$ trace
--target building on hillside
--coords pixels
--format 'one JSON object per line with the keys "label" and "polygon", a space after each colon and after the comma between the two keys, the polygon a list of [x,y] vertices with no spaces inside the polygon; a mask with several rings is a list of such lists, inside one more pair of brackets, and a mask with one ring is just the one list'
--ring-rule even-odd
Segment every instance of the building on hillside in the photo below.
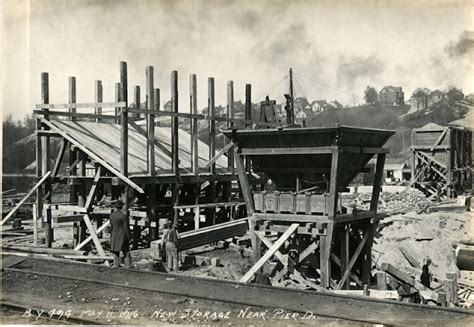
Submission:
{"label": "building on hillside", "polygon": [[384,176],[387,181],[394,182],[398,182],[409,181],[411,178],[411,167],[409,158],[391,158],[386,160],[384,167]]}
{"label": "building on hillside", "polygon": [[404,93],[402,89],[402,87],[388,86],[384,86],[379,93],[379,99],[382,104],[388,105],[392,105],[397,106],[404,105]]}
{"label": "building on hillside", "polygon": [[331,101],[327,104],[330,104],[328,105],[336,109],[340,109],[343,108],[343,105],[336,100],[332,100],[334,101]]}
{"label": "building on hillside", "polygon": [[314,112],[322,112],[326,110],[328,105],[326,101],[326,100],[316,100],[311,103],[311,111]]}
{"label": "building on hillside", "polygon": [[444,92],[443,92],[439,90],[435,90],[431,92],[428,97],[428,101],[427,106],[430,107],[439,102],[443,100],[445,95]]}
{"label": "building on hillside", "polygon": [[307,113],[305,111],[301,110],[297,112],[295,116],[295,123],[304,126],[306,125]]}
{"label": "building on hillside", "polygon": [[470,104],[474,104],[474,93],[471,93],[465,96],[465,100],[469,102]]}
{"label": "building on hillside", "polygon": [[428,108],[428,95],[424,92],[420,90],[419,92],[414,93],[410,99],[410,110],[413,111],[423,110]]}

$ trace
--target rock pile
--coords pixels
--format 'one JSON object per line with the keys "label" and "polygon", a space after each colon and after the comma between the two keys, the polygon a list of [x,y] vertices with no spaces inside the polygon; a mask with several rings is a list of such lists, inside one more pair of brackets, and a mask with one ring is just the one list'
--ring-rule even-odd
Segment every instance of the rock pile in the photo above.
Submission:
{"label": "rock pile", "polygon": [[[417,203],[422,201],[426,201],[426,196],[420,191],[416,189],[410,188],[404,191],[392,193],[393,192],[381,192],[379,199],[379,209],[399,209],[409,207],[414,207]],[[357,195],[356,200],[357,208],[363,210],[368,210],[370,206],[371,193],[361,193]]]}

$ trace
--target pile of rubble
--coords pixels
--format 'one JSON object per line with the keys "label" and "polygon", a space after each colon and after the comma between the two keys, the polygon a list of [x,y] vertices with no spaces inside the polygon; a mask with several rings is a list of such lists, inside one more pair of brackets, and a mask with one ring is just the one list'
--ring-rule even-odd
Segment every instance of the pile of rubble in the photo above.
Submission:
{"label": "pile of rubble", "polygon": [[[379,199],[379,209],[390,209],[388,210],[396,209],[400,209],[410,207],[414,207],[418,203],[422,201],[426,201],[426,195],[417,189],[410,188],[406,190],[401,192],[381,192]],[[363,210],[368,210],[370,206],[371,193],[358,193],[355,200],[357,208]]]}

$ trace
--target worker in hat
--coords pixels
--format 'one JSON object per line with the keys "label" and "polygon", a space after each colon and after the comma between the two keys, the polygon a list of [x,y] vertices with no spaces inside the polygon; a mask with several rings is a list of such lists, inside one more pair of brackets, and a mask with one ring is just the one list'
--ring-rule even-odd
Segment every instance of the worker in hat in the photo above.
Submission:
{"label": "worker in hat", "polygon": [[431,259],[429,258],[425,258],[422,266],[422,273],[420,277],[420,280],[422,284],[426,287],[430,288],[430,286],[432,279],[432,275],[429,270],[429,267],[431,263]]}
{"label": "worker in hat", "polygon": [[113,255],[114,261],[113,267],[119,267],[119,260],[120,252],[123,252],[124,257],[124,261],[125,267],[129,268],[131,266],[130,243],[130,237],[128,221],[128,216],[122,212],[123,202],[119,200],[115,204],[115,211],[111,214],[109,219],[111,228],[110,241],[110,248]]}
{"label": "worker in hat", "polygon": [[167,267],[169,271],[176,271],[179,269],[178,264],[178,254],[179,246],[178,233],[176,230],[175,226],[171,221],[167,221],[164,227],[165,227],[163,235],[163,242],[166,253],[167,263]]}

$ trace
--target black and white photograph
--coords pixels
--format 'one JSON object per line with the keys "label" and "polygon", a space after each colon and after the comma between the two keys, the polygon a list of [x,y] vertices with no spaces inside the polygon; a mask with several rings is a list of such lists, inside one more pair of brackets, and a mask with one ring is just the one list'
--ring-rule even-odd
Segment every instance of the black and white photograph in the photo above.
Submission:
{"label": "black and white photograph", "polygon": [[466,0],[4,0],[0,2],[0,115],[2,119],[1,146],[1,325],[303,326],[474,326],[474,204],[472,151],[474,118],[474,1]]}

